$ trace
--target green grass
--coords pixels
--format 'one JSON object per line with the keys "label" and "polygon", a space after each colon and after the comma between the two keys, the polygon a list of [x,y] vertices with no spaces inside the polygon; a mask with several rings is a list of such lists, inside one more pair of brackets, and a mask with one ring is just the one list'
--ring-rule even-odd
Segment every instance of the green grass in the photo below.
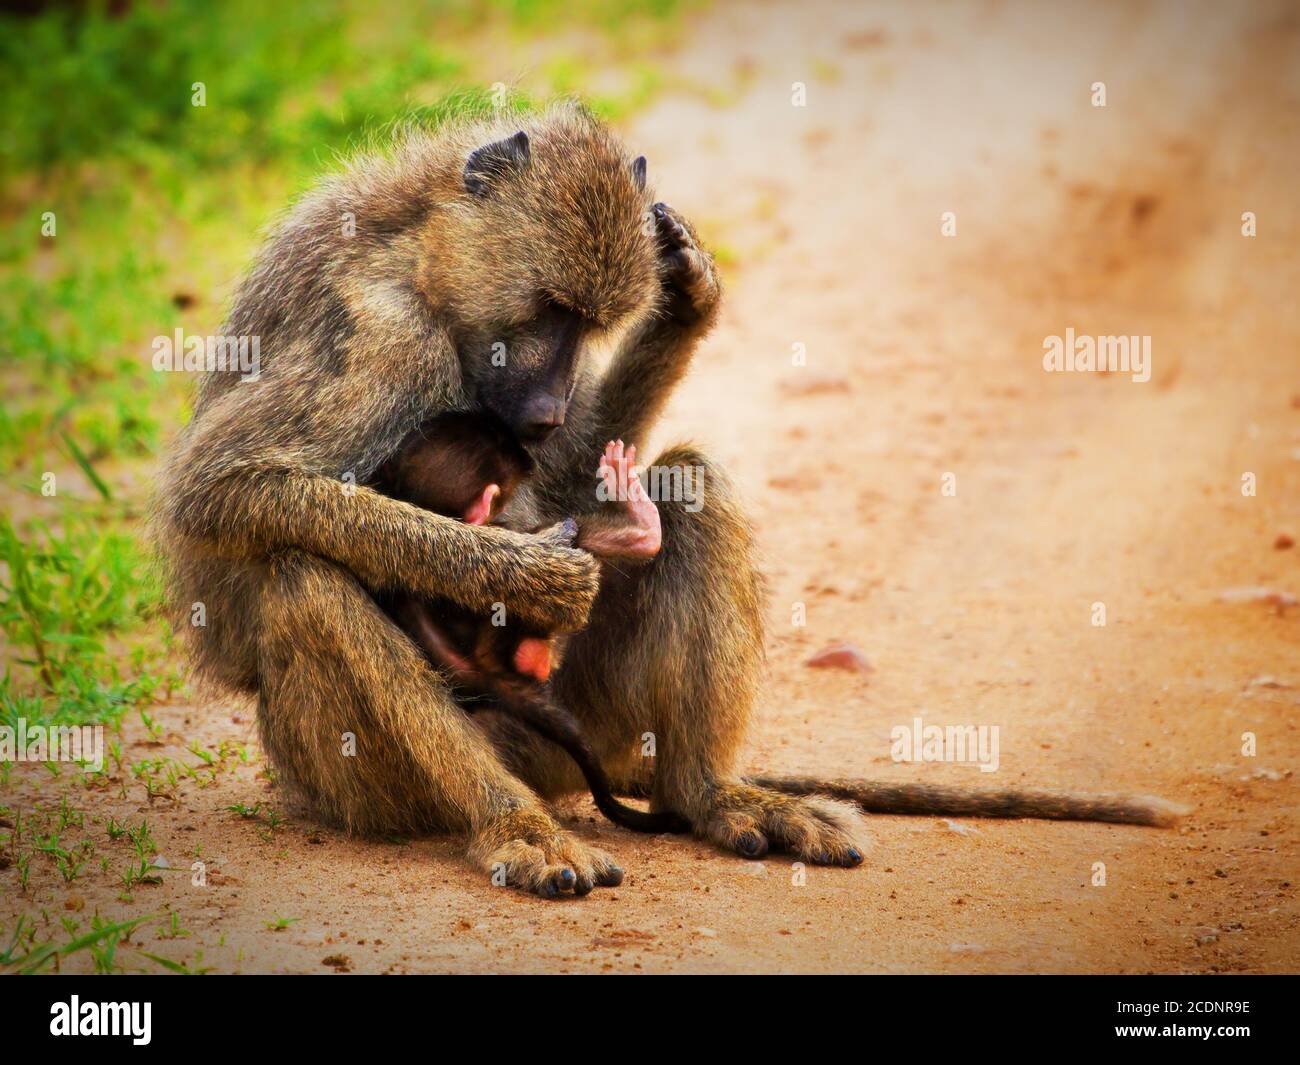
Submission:
{"label": "green grass", "polygon": [[[12,939],[5,951],[0,953],[0,969],[26,975],[58,970],[60,961],[85,950],[90,954],[96,974],[108,974],[119,970],[115,962],[117,945],[150,917],[142,917],[120,922],[109,922],[95,916],[90,933],[75,935],[76,929],[65,929],[70,937],[61,944],[51,940],[36,946],[29,937],[35,930],[20,917]],[[29,948],[20,953],[24,944]]]}
{"label": "green grass", "polygon": [[[61,723],[115,722],[127,709],[149,703],[167,683],[166,657],[172,638],[160,616],[161,590],[147,551],[130,531],[69,510],[58,525],[33,518],[21,532],[8,518],[0,518],[0,628],[15,654],[0,682],[0,724],[16,728],[18,717]],[[155,622],[154,638],[128,647],[116,634],[142,628]]]}
{"label": "green grass", "polygon": [[[584,93],[593,81],[592,40],[621,75],[621,89],[589,98],[596,111],[618,120],[645,106],[668,85],[655,63],[655,52],[679,32],[679,14],[697,0],[446,0],[430,3],[330,0],[304,5],[176,0],[135,4],[110,17],[105,4],[53,5],[35,17],[0,16],[0,387],[0,516],[0,627],[7,647],[0,663],[0,722],[114,723],[179,685],[177,656],[161,612],[161,587],[142,528],[153,467],[189,411],[193,382],[188,375],[153,372],[150,342],[178,328],[201,335],[216,331],[232,284],[246,267],[266,222],[340,156],[399,122],[436,126],[454,117],[491,111],[493,82],[527,74],[534,94]],[[549,59],[531,71],[498,43],[555,36]],[[169,786],[170,770],[136,766],[137,778],[150,795]],[[194,106],[195,82],[203,82],[205,106]]]}

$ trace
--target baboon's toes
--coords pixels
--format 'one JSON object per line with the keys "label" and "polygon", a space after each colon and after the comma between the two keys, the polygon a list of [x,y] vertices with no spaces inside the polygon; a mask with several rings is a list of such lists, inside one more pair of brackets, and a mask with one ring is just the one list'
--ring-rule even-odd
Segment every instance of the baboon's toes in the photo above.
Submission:
{"label": "baboon's toes", "polygon": [[705,834],[717,844],[750,859],[758,859],[765,856],[769,849],[769,839],[759,828],[755,819],[747,813],[732,811],[718,813],[709,823]]}
{"label": "baboon's toes", "polygon": [[842,850],[821,850],[812,858],[813,864],[838,866],[843,867],[853,867],[861,864],[863,860],[862,853],[853,847],[848,847]]}
{"label": "baboon's toes", "polygon": [[834,814],[809,802],[801,802],[792,809],[788,808],[774,814],[768,827],[776,846],[811,864],[847,867],[861,865],[864,856]]}
{"label": "baboon's toes", "polygon": [[622,868],[616,865],[611,864],[597,874],[596,885],[604,887],[617,887],[623,882],[624,872]]}
{"label": "baboon's toes", "polygon": [[718,805],[704,823],[703,835],[724,848],[751,859],[763,858],[770,850],[790,854],[800,861],[812,864],[850,867],[862,864],[863,854],[840,819],[840,811],[833,806],[816,800],[791,797],[764,789],[745,786],[732,786],[718,791]]}
{"label": "baboon's toes", "polygon": [[586,857],[579,870],[581,875],[596,886],[605,887],[616,887],[623,882],[624,870],[608,855],[598,850],[587,848],[585,852]]}

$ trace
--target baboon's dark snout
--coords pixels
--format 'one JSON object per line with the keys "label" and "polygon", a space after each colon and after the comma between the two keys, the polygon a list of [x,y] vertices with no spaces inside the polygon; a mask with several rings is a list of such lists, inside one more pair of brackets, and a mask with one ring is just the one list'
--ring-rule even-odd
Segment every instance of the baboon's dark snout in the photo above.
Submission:
{"label": "baboon's dark snout", "polygon": [[519,436],[529,442],[542,442],[558,428],[564,424],[567,404],[562,398],[546,395],[540,395],[530,400],[525,406],[520,419]]}

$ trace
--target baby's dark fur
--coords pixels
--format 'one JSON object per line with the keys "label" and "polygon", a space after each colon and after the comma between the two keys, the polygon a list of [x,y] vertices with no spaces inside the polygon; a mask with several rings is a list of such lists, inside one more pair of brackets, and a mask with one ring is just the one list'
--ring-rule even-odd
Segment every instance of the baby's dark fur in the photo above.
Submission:
{"label": "baby's dark fur", "polygon": [[[379,599],[382,606],[427,655],[432,665],[447,672],[470,713],[486,705],[514,716],[565,750],[581,769],[599,809],[614,823],[642,833],[687,832],[691,825],[672,812],[644,812],[619,803],[578,721],[564,708],[553,701],[544,685],[514,670],[515,655],[523,639],[545,640],[550,634],[531,631],[512,621],[497,625],[448,600],[425,600],[399,592]],[[417,430],[379,470],[372,486],[385,494],[447,517],[464,517],[480,501],[487,486],[497,485],[496,510],[508,505],[519,484],[532,472],[533,461],[499,417],[482,412],[454,412],[440,416]],[[576,546],[590,548],[591,541],[575,523]],[[486,521],[496,512],[485,512]]]}

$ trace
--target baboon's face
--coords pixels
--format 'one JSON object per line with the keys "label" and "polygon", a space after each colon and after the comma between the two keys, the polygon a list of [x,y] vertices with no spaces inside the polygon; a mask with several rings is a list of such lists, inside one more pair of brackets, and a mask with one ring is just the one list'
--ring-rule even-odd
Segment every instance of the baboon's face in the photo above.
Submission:
{"label": "baboon's face", "polygon": [[564,423],[583,354],[600,328],[573,311],[541,295],[535,315],[521,323],[501,326],[488,339],[488,349],[471,351],[464,367],[480,403],[504,421],[520,440],[533,445],[543,441]]}
{"label": "baboon's face", "polygon": [[501,418],[521,440],[537,445],[563,424],[586,354],[597,344],[649,314],[660,292],[643,159],[629,160],[618,142],[591,120],[578,115],[547,121],[469,152],[463,171],[465,196],[448,215],[456,238],[442,249],[442,262],[452,256],[454,315],[464,378],[480,403]]}

